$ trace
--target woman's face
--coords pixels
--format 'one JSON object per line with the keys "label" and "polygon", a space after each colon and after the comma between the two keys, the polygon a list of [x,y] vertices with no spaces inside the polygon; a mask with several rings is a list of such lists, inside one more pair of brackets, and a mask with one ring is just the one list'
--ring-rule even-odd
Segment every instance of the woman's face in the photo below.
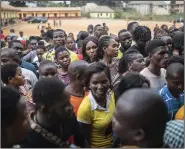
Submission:
{"label": "woman's face", "polygon": [[61,65],[60,66],[67,68],[68,68],[68,67],[70,64],[71,60],[70,55],[68,51],[62,51],[64,52],[59,52],[57,55],[57,63]]}
{"label": "woman's face", "polygon": [[16,72],[15,76],[11,79],[12,83],[16,86],[21,86],[25,84],[25,78],[24,80],[25,76],[22,75],[22,71],[20,67],[19,66],[16,70]]}
{"label": "woman's face", "polygon": [[114,58],[112,57],[117,57],[118,55],[118,45],[119,47],[118,42],[115,41],[115,39],[111,39],[109,42],[109,44],[107,48],[105,48],[104,53],[105,54],[108,56]]}
{"label": "woman's face", "polygon": [[86,53],[88,57],[92,60],[96,58],[97,56],[97,51],[98,47],[97,46],[94,42],[90,41],[86,44]]}
{"label": "woman's face", "polygon": [[94,96],[96,100],[104,100],[106,98],[106,94],[109,88],[110,84],[110,82],[107,76],[104,71],[102,72],[96,73],[92,75],[90,79],[89,88],[91,89],[92,93]]}
{"label": "woman's face", "polygon": [[131,71],[139,72],[143,70],[146,66],[145,65],[144,58],[141,54],[137,54],[136,53],[135,58],[131,63],[129,67],[129,69],[133,70]]}

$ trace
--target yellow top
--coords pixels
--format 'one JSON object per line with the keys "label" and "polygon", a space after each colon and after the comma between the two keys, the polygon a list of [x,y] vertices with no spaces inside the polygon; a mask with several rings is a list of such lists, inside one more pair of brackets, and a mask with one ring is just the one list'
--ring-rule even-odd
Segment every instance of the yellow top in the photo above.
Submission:
{"label": "yellow top", "polygon": [[115,58],[120,59],[122,59],[120,58],[124,55],[123,54],[120,50],[119,48],[118,52],[118,56]]}
{"label": "yellow top", "polygon": [[[49,60],[54,61],[55,54],[55,50],[53,49],[54,50],[50,50],[43,54],[42,56],[44,60]],[[77,55],[77,54],[72,51],[68,50],[70,54],[71,62],[71,63],[77,60],[79,60],[78,56]]]}
{"label": "yellow top", "polygon": [[92,131],[90,140],[90,144],[92,148],[109,148],[112,146],[113,140],[112,132],[108,132],[112,126],[110,125],[112,122],[112,118],[115,108],[115,104],[114,93],[111,91],[110,90],[107,94],[107,102],[106,108],[104,108],[97,104],[91,92],[85,97],[80,106],[78,110],[77,116],[77,120],[82,123],[89,124],[93,125],[92,126]]}
{"label": "yellow top", "polygon": [[184,120],[184,104],[178,111],[175,116],[175,120]]}

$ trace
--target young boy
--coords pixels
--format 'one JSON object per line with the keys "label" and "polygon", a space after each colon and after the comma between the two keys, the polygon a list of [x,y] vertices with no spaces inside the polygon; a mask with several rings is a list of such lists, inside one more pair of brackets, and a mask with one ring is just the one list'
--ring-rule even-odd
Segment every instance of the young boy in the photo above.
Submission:
{"label": "young boy", "polygon": [[158,91],[165,85],[166,81],[165,77],[166,75],[166,71],[164,68],[167,66],[168,62],[168,49],[164,42],[162,40],[158,39],[155,39],[151,41],[147,44],[146,50],[149,55],[150,62],[149,66],[143,69],[140,73],[140,74],[144,76],[150,81],[151,87],[153,89],[157,92]]}
{"label": "young boy", "polygon": [[74,62],[71,64],[70,65],[68,69],[68,73],[71,79],[71,81],[67,87],[66,88],[67,92],[71,95],[70,100],[71,104],[73,107],[74,112],[77,117],[77,112],[80,105],[83,99],[87,93],[85,93],[84,88],[83,82],[84,76],[85,71],[88,66],[88,63],[82,60]]}
{"label": "young boy", "polygon": [[184,67],[182,64],[178,63],[173,63],[167,67],[166,74],[167,85],[164,86],[159,92],[159,93],[162,97],[168,109],[169,120],[173,120],[175,117],[175,115],[180,108],[184,105],[184,92],[183,94],[184,86]]}

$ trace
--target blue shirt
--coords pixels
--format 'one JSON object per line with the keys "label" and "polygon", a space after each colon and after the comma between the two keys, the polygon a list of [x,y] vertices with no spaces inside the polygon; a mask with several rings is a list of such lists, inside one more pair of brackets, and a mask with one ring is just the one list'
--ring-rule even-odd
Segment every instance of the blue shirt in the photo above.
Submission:
{"label": "blue shirt", "polygon": [[34,65],[23,60],[22,61],[22,62],[20,66],[21,67],[27,69],[31,71],[35,74],[37,74],[36,71],[36,69]]}
{"label": "blue shirt", "polygon": [[173,96],[170,92],[166,84],[159,92],[159,95],[161,95],[168,109],[169,120],[173,120],[175,116],[175,115],[177,112],[181,107],[182,106],[184,105],[184,93],[182,92],[179,97],[178,99],[174,97]]}

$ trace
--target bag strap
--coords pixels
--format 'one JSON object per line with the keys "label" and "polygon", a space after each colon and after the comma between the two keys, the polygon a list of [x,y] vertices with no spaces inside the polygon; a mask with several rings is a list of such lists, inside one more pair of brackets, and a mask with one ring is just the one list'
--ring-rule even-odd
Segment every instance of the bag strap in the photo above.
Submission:
{"label": "bag strap", "polygon": [[30,122],[31,126],[31,130],[32,129],[38,133],[43,137],[52,143],[57,145],[61,147],[68,148],[69,146],[69,144],[65,142],[64,142],[57,136],[50,132],[49,132],[45,129],[41,127],[32,120]]}

